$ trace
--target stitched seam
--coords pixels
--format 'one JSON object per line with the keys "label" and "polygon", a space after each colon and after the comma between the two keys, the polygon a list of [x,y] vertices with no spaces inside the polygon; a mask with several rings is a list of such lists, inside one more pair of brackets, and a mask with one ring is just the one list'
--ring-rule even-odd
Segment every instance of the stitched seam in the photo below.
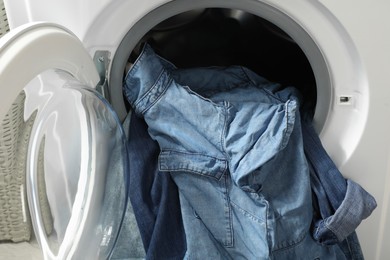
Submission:
{"label": "stitched seam", "polygon": [[[134,105],[136,107],[141,104],[141,108],[144,107],[143,109],[138,112],[141,114],[143,114],[158,102],[161,98],[166,92],[169,86],[173,80],[169,79],[167,83],[163,85],[164,80],[160,81],[164,74],[165,70],[162,70],[152,86],[148,90]],[[145,102],[144,106],[142,103],[147,97],[151,95],[151,91],[155,90],[159,92],[157,97],[151,102]]]}
{"label": "stitched seam", "polygon": [[165,155],[167,153],[172,153],[188,155],[199,155],[199,156],[211,158],[216,159],[222,161],[226,161],[226,159],[225,158],[221,158],[205,154],[201,153],[196,153],[184,151],[171,149],[165,149],[161,151],[161,154]]}
{"label": "stitched seam", "polygon": [[226,172],[226,170],[223,170],[220,177],[219,177],[205,173],[196,169],[191,169],[183,167],[176,167],[175,169],[161,170],[164,171],[169,171],[170,173],[174,173],[187,172],[196,176],[198,176],[212,178],[219,181],[221,178]]}
{"label": "stitched seam", "polygon": [[224,176],[225,189],[224,193],[225,197],[225,201],[228,212],[228,231],[227,233],[228,237],[226,242],[226,246],[229,247],[233,247],[234,245],[234,232],[232,216],[232,211],[230,202],[230,198],[228,194],[228,178],[230,178],[230,175],[226,174],[222,175]]}
{"label": "stitched seam", "polygon": [[303,233],[300,237],[298,237],[296,241],[292,241],[292,243],[287,246],[283,247],[279,246],[276,246],[274,250],[271,251],[274,252],[278,252],[290,249],[297,246],[298,245],[304,241],[307,235],[307,233]]}
{"label": "stitched seam", "polygon": [[221,144],[221,149],[226,157],[227,161],[230,162],[231,160],[231,159],[227,151],[226,144],[226,135],[228,126],[229,110],[230,105],[229,103],[225,101],[225,105],[223,108],[223,128],[221,132],[221,136],[220,140]]}
{"label": "stitched seam", "polygon": [[260,224],[264,224],[265,222],[264,220],[256,216],[255,216],[251,213],[246,210],[242,209],[242,208],[232,201],[230,201],[231,205],[234,207],[243,214],[247,217],[256,222]]}
{"label": "stitched seam", "polygon": [[[216,157],[205,155],[198,153],[191,153],[181,152],[173,150],[165,150],[160,153],[159,160],[159,167],[160,171],[181,172],[186,172],[200,176],[209,177],[215,179],[219,181],[227,171],[227,163],[225,159],[220,159]],[[191,155],[204,157],[216,160],[216,170],[212,171],[204,171],[203,168],[196,167],[194,163],[191,168],[186,165],[181,164],[183,163],[178,163],[173,166],[161,167],[161,162],[162,158],[166,159],[166,157],[175,156],[174,154]],[[217,174],[209,174],[213,172]],[[173,155],[169,154],[172,153]]]}

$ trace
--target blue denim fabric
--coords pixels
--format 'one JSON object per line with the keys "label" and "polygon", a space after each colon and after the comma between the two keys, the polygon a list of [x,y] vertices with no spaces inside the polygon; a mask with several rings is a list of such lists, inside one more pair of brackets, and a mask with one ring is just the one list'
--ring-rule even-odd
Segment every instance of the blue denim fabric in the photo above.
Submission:
{"label": "blue denim fabric", "polygon": [[[119,233],[113,246],[110,254],[107,259],[114,260],[129,260],[144,259],[145,253],[139,231],[130,201],[128,197],[129,187],[126,194],[124,189],[121,188],[123,182],[129,185],[129,163],[125,169],[123,161],[124,159],[123,152],[120,145],[114,145],[115,148],[111,150],[108,158],[110,162],[109,176],[106,180],[106,186],[104,190],[105,194],[104,203],[108,203],[105,205],[112,205],[112,201],[123,200],[123,196],[127,196],[126,203],[124,204],[125,210]],[[114,208],[110,207],[104,207],[106,213],[105,215],[107,224],[103,224],[97,228],[101,228],[105,226],[109,227],[112,223],[121,213]],[[123,122],[124,129],[127,129],[128,118]],[[125,174],[125,178],[123,181],[123,174]],[[127,148],[125,154],[127,154],[128,150]]]}
{"label": "blue denim fabric", "polygon": [[[111,260],[128,260],[145,259],[145,252],[138,226],[132,206],[129,198],[128,197],[127,203],[126,210],[124,218],[118,237],[117,242],[114,247],[111,256],[108,258]],[[126,117],[123,123],[123,130],[125,128],[126,140],[128,140],[128,130],[130,126],[131,111]],[[113,194],[117,194],[116,183],[114,183],[109,189]],[[130,174],[127,170],[127,175],[129,179]],[[129,197],[129,194],[127,196]]]}
{"label": "blue denim fabric", "polygon": [[128,141],[130,165],[130,180],[129,195],[134,213],[142,239],[146,254],[146,259],[183,259],[186,252],[186,242],[177,187],[169,174],[162,173],[158,169],[158,155],[160,150],[158,144],[152,140],[147,131],[147,126],[144,120],[132,113],[128,134]]}
{"label": "blue denim fabric", "polygon": [[318,136],[310,122],[302,122],[302,128],[305,152],[311,166],[310,170],[312,181],[312,186],[317,202],[317,206],[319,214],[314,218],[314,225],[313,236],[319,243],[327,245],[338,244],[340,245],[348,259],[363,259],[363,255],[358,240],[355,230],[362,221],[370,215],[377,205],[375,199],[359,185],[351,180],[345,180],[323,147]]}
{"label": "blue denim fabric", "polygon": [[[362,255],[359,243],[355,232],[354,231],[363,219],[368,217],[376,206],[375,199],[356,183],[350,180],[345,180],[322,146],[320,140],[313,127],[305,121],[304,126],[304,136],[305,150],[310,159],[309,162],[315,166],[310,168],[312,189],[320,200],[321,219],[316,221],[317,225],[313,236],[315,240],[326,245],[338,244],[343,250],[348,259],[362,259]],[[191,86],[192,90],[214,100],[215,96],[217,90],[226,85],[235,86],[243,86],[247,85],[249,80],[270,90],[282,100],[287,100],[291,94],[298,97],[300,94],[289,88],[279,92],[280,86],[271,82],[244,68],[249,79],[246,79],[240,75],[235,76],[237,68],[232,67],[228,68],[211,68],[214,72],[210,73],[210,68],[182,69],[171,70],[171,74],[175,81],[182,84]],[[319,174],[321,181],[317,178],[316,174]],[[327,196],[332,197],[327,201]],[[219,83],[223,86],[215,85]],[[170,64],[165,66],[169,68]]]}
{"label": "blue denim fabric", "polygon": [[[112,260],[125,260],[145,259],[145,252],[138,226],[130,201],[128,201],[126,212],[124,218],[118,237],[117,241],[114,247],[111,255],[109,259]],[[114,194],[116,190],[116,186],[110,188]]]}
{"label": "blue denim fabric", "polygon": [[[170,172],[179,189],[184,226],[186,231],[187,247],[186,259],[295,259],[303,257],[307,259],[346,259],[338,246],[323,246],[316,243],[310,236],[310,226],[313,211],[312,207],[309,171],[302,145],[302,138],[300,130],[300,118],[297,108],[297,100],[292,89],[277,91],[277,85],[269,83],[243,67],[233,67],[226,70],[225,76],[219,77],[216,68],[200,70],[187,80],[197,79],[194,86],[177,83],[185,80],[184,74],[176,75],[177,80],[173,79],[175,72],[174,66],[160,58],[147,45],[126,77],[124,92],[129,102],[138,114],[144,117],[149,127],[149,133],[159,143],[161,151],[159,162],[160,170]],[[207,89],[211,88],[210,99],[197,93],[191,89]]]}

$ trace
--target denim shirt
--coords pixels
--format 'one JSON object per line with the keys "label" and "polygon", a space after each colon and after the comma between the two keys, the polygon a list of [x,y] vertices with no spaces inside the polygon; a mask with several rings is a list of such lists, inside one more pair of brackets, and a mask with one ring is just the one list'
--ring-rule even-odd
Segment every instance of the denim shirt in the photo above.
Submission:
{"label": "denim shirt", "polygon": [[[159,170],[170,172],[179,189],[180,200],[187,242],[187,259],[300,259],[346,259],[338,246],[325,246],[317,244],[310,236],[310,226],[313,215],[309,170],[303,149],[297,98],[293,87],[278,92],[278,85],[270,83],[243,67],[235,66],[223,70],[219,77],[205,69],[187,77],[184,71],[176,70],[173,65],[157,56],[147,44],[143,51],[127,75],[124,90],[127,99],[138,115],[144,117],[149,127],[149,133],[159,144],[161,151],[159,158]],[[193,90],[202,92],[202,96]]]}

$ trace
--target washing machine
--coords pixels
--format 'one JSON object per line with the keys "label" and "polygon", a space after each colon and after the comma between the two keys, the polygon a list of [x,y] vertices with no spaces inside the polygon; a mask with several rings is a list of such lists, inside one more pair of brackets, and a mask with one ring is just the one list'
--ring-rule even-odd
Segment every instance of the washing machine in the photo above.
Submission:
{"label": "washing machine", "polygon": [[[0,117],[2,121],[23,92],[23,117],[25,121],[32,120],[25,161],[27,202],[35,235],[46,259],[78,259],[81,255],[93,258],[107,258],[117,238],[123,220],[127,189],[126,170],[128,163],[126,155],[125,135],[122,124],[129,110],[122,93],[122,84],[127,62],[136,56],[142,42],[150,42],[166,57],[180,67],[240,64],[248,67],[271,80],[296,86],[310,102],[316,129],[326,149],[343,174],[361,185],[375,197],[378,207],[370,217],[362,222],[357,231],[365,259],[389,259],[390,249],[385,242],[390,240],[390,122],[390,91],[387,75],[390,70],[390,21],[387,15],[390,3],[384,0],[371,1],[297,0],[292,1],[272,0],[170,0],[137,1],[133,0],[64,1],[32,0],[28,1],[4,1],[11,31],[1,39],[0,66]],[[113,200],[107,186],[111,182],[122,182]],[[57,237],[53,239],[47,234],[50,227],[56,229]],[[57,223],[47,224],[48,214],[54,215]],[[112,168],[113,157],[118,160]]]}

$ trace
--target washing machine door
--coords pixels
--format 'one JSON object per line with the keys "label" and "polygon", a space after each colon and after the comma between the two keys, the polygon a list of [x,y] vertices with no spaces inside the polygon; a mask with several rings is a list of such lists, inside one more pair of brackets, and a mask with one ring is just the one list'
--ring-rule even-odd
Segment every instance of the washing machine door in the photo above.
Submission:
{"label": "washing machine door", "polygon": [[10,149],[14,151],[11,158],[26,175],[26,189],[22,183],[20,190],[22,194],[26,191],[28,204],[24,213],[25,221],[31,220],[35,235],[41,247],[45,259],[108,259],[118,236],[127,203],[128,180],[126,176],[128,161],[125,134],[117,117],[109,103],[94,90],[99,78],[93,61],[78,39],[70,32],[58,25],[43,23],[37,23],[24,26],[13,30],[0,40],[0,122],[8,126]]}

